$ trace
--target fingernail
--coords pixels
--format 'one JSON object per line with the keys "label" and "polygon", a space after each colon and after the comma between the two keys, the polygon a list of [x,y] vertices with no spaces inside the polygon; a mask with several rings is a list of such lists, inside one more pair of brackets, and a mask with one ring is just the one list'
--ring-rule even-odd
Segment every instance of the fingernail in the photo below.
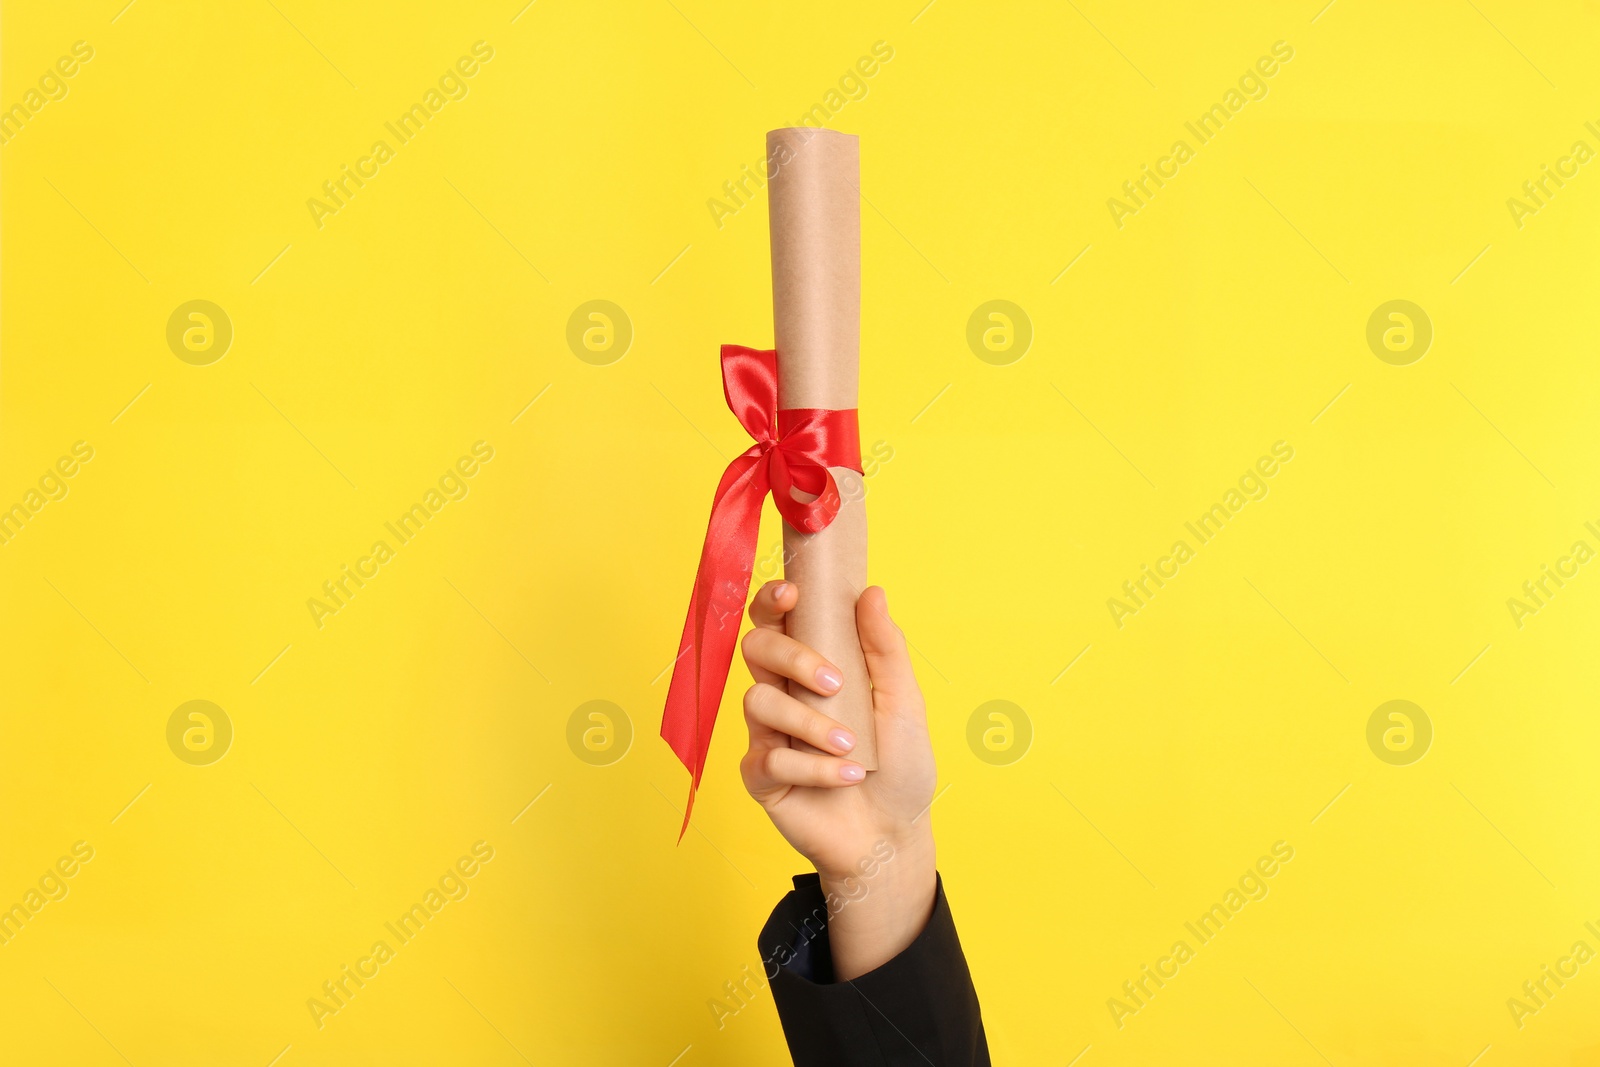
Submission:
{"label": "fingernail", "polygon": [[843,680],[838,671],[830,666],[824,665],[816,670],[815,677],[818,684],[823,690],[831,692],[839,688]]}
{"label": "fingernail", "polygon": [[863,780],[866,772],[864,768],[855,764],[846,764],[841,767],[839,772],[841,779],[851,782],[858,782]]}
{"label": "fingernail", "polygon": [[772,595],[775,600],[780,599],[787,593],[789,586],[787,582],[780,582],[772,587]]}
{"label": "fingernail", "polygon": [[842,751],[849,751],[855,746],[855,740],[852,734],[841,728],[835,728],[829,732],[828,737],[833,746]]}

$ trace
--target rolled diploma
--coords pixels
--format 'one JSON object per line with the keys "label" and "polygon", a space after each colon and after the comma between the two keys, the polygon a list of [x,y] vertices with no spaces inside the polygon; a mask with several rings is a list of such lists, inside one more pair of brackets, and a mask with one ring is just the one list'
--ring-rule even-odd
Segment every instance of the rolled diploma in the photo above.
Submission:
{"label": "rolled diploma", "polygon": [[[778,409],[809,408],[846,409],[858,407],[860,280],[859,153],[856,136],[802,126],[775,130],[767,134],[775,343],[778,357]],[[839,666],[845,680],[838,694],[825,698],[793,681],[788,686],[793,697],[844,724],[858,739],[849,757],[869,770],[878,769],[870,684],[856,625],[856,603],[867,581],[867,537],[862,476],[846,468],[829,468],[843,500],[839,513],[823,531],[807,536],[784,523],[785,577],[800,588],[800,600],[786,620],[786,632]]]}

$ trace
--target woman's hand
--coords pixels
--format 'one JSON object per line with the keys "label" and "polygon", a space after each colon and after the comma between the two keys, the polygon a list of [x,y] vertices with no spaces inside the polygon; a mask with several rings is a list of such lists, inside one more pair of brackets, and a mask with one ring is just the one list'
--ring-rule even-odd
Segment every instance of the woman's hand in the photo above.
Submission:
{"label": "woman's hand", "polygon": [[[741,647],[756,684],[745,694],[744,710],[751,741],[740,768],[745,785],[786,839],[817,867],[824,892],[849,901],[830,921],[830,945],[838,981],[858,977],[896,956],[921,932],[931,914],[936,878],[929,808],[934,798],[936,776],[923,698],[911,667],[904,635],[888,616],[883,589],[871,587],[857,601],[857,627],[871,681],[879,770],[870,773],[847,758],[857,739],[838,722],[789,696],[786,678],[824,696],[839,692],[841,672],[815,651],[784,634],[784,615],[798,603],[799,591],[792,582],[765,584],[749,606],[753,627]],[[798,740],[830,754],[801,751]]]}

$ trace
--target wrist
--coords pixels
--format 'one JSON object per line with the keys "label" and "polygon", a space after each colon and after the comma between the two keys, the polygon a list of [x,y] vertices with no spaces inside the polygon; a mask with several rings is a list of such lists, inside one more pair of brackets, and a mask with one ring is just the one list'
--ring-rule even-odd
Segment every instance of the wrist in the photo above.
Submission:
{"label": "wrist", "polygon": [[837,894],[847,899],[856,899],[886,883],[903,883],[913,875],[930,874],[935,870],[935,849],[931,827],[925,819],[921,825],[881,834],[853,850],[856,854],[853,859],[841,857],[831,861],[813,860],[824,892]]}
{"label": "wrist", "polygon": [[932,913],[937,887],[937,874],[931,830],[925,827],[916,833],[882,838],[875,842],[869,859],[850,870],[819,872],[820,885],[828,903],[830,945],[836,981],[848,981],[875,970],[908,948],[924,930]]}

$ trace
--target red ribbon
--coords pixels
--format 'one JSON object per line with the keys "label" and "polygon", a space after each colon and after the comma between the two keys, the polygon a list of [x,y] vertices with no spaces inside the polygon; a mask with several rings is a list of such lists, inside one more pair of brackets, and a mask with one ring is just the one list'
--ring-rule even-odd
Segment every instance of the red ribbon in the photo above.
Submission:
{"label": "red ribbon", "polygon": [[[770,493],[782,517],[795,529],[810,535],[827,527],[842,503],[829,466],[861,471],[857,409],[777,409],[777,353],[724,344],[720,351],[726,403],[756,443],[729,464],[716,490],[693,591],[663,715],[661,734],[693,776],[680,837],[688,824],[726,682],[751,582],[763,499]],[[796,499],[790,491],[797,489],[816,498],[808,502]]]}

